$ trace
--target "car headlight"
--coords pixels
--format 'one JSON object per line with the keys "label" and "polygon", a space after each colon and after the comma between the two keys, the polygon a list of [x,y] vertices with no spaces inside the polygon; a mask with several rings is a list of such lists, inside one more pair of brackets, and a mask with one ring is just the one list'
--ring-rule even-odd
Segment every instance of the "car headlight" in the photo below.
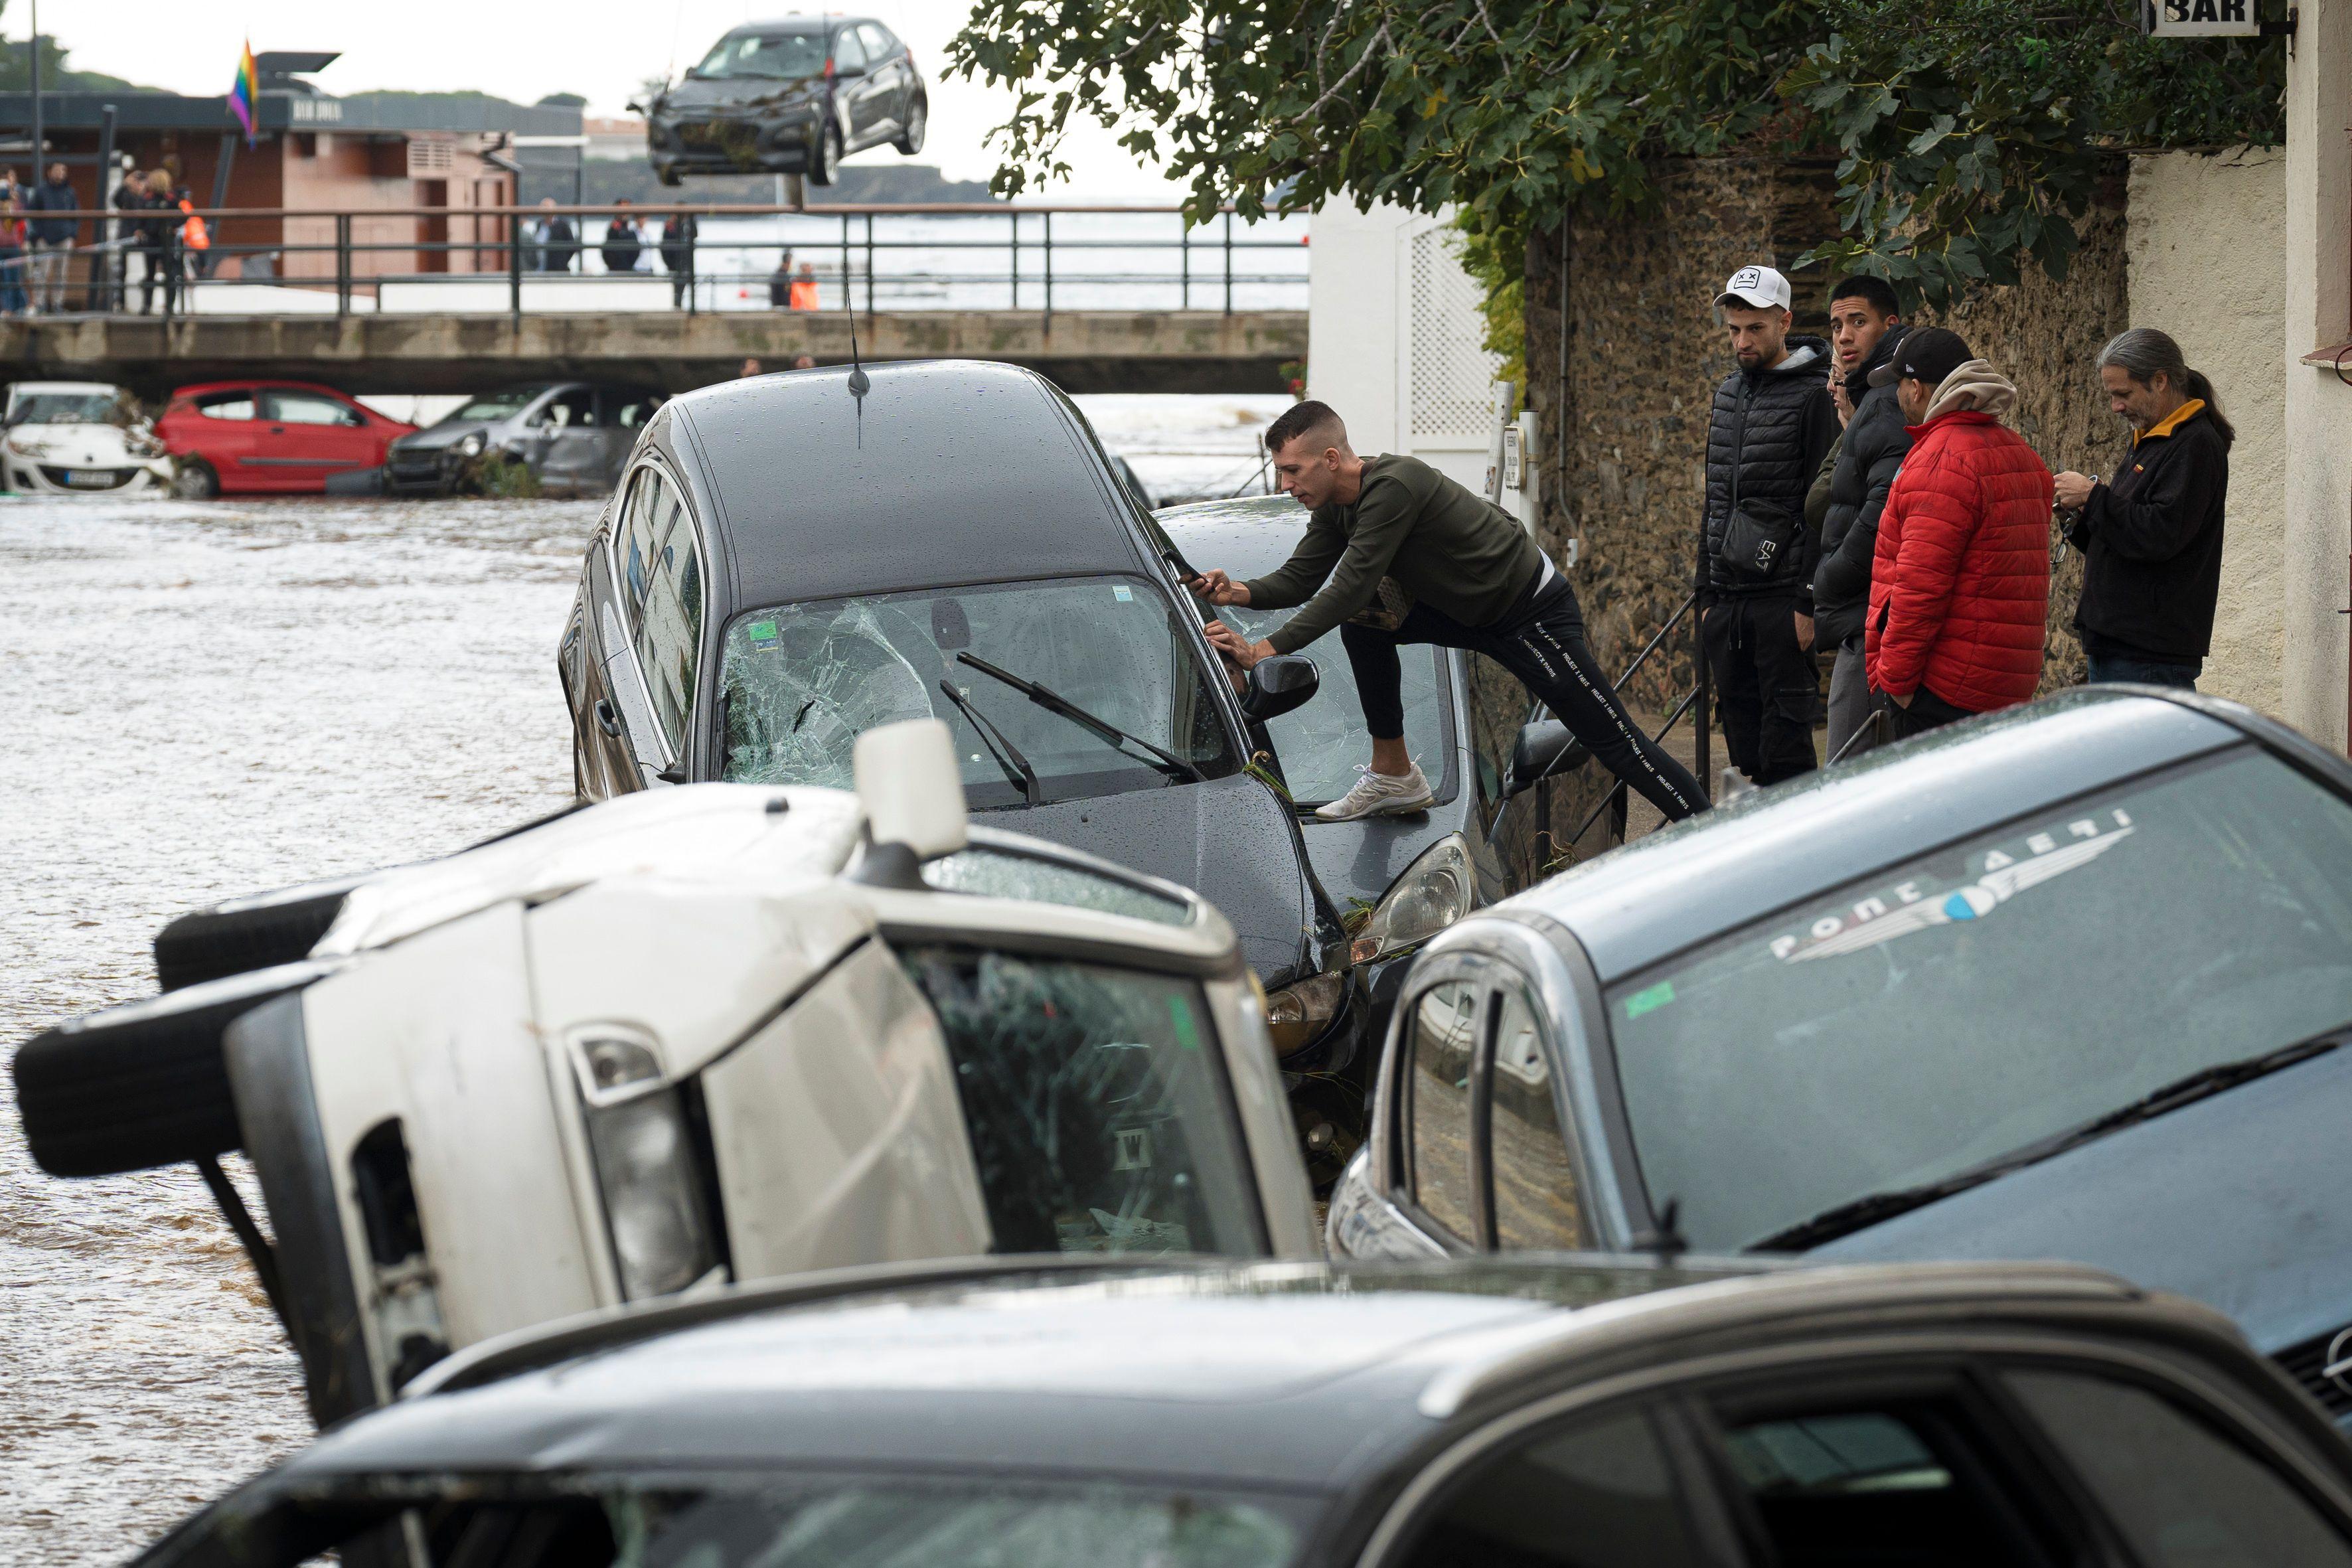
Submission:
{"label": "car headlight", "polygon": [[649,1042],[603,1030],[572,1041],[572,1059],[583,1098],[591,1151],[625,1300],[637,1300],[673,1293],[695,1283],[718,1265],[718,1249],[678,1089],[667,1080]]}
{"label": "car headlight", "polygon": [[466,436],[456,444],[455,450],[460,458],[471,458],[478,456],[486,447],[486,435],[478,430]]}
{"label": "car headlight", "polygon": [[1327,1028],[1345,1003],[1348,976],[1342,972],[1318,973],[1266,994],[1265,1016],[1276,1058],[1286,1058],[1306,1047]]}
{"label": "car headlight", "polygon": [[1475,881],[1465,840],[1459,834],[1449,835],[1424,852],[1390,886],[1350,945],[1350,962],[1362,963],[1390,954],[1427,940],[1465,915],[1476,903]]}

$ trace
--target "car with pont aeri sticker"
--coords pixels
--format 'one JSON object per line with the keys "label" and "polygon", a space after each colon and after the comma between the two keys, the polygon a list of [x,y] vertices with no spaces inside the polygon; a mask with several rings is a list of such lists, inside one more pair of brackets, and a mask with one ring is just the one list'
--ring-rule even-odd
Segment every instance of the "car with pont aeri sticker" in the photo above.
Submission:
{"label": "car with pont aeri sticker", "polygon": [[1746,796],[1469,916],[1427,944],[1408,975],[1384,1051],[1370,1141],[1334,1194],[1328,1235],[1336,1251],[1370,1257],[1669,1244],[1830,1260],[2041,1258],[2083,1261],[2219,1307],[2339,1416],[2352,1416],[2352,765],[2287,728],[2233,703],[2189,693],[2103,686],[1963,723]]}
{"label": "car with pont aeri sticker", "polygon": [[[924,718],[859,737],[856,791],[709,784],[579,808],[450,857],[194,911],[167,926],[155,943],[160,994],[45,1030],[15,1054],[16,1104],[31,1155],[51,1175],[78,1178],[193,1162],[239,1237],[299,1360],[321,1426],[384,1401],[451,1351],[604,1307],[705,1295],[723,1285],[835,1267],[1007,1253],[1312,1258],[1315,1216],[1260,998],[1228,923],[1192,893],[1063,847],[970,824],[946,726]],[[244,1151],[270,1224],[266,1235],[220,1156]]]}
{"label": "car with pont aeri sticker", "polygon": [[813,1277],[589,1319],[478,1348],[425,1373],[394,1407],[351,1421],[192,1518],[134,1561],[143,1568],[2352,1568],[2352,1447],[2211,1310],[2078,1268],[2048,1264],[1803,1268],[1599,1258],[1404,1265],[1004,1258]]}

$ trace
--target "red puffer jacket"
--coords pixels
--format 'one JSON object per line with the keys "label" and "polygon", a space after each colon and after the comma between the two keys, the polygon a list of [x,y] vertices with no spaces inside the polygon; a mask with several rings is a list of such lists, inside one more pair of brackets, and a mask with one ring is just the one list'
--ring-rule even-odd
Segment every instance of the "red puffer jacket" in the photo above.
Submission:
{"label": "red puffer jacket", "polygon": [[1871,688],[1902,697],[1924,687],[1948,703],[1971,711],[1991,710],[2029,700],[2038,686],[2045,645],[2053,476],[2031,447],[1990,415],[1961,409],[1911,429],[1913,443],[1886,498],[1875,549],[1865,637],[1866,669]]}

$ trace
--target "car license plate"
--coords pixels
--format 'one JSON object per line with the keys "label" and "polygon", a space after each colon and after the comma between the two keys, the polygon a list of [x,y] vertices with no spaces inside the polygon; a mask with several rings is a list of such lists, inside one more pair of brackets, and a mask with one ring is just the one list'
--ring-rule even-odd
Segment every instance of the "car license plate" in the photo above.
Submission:
{"label": "car license plate", "polygon": [[99,489],[111,487],[115,482],[115,477],[111,470],[100,469],[73,469],[67,472],[66,479],[68,487]]}

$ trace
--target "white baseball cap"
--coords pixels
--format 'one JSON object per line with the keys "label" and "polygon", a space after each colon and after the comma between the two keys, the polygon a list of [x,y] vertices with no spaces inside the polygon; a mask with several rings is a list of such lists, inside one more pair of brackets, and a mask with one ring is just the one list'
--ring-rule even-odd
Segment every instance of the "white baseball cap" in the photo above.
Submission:
{"label": "white baseball cap", "polygon": [[1731,276],[1715,302],[1717,308],[1742,303],[1755,309],[1790,308],[1793,292],[1787,279],[1771,267],[1749,266],[1739,269]]}

